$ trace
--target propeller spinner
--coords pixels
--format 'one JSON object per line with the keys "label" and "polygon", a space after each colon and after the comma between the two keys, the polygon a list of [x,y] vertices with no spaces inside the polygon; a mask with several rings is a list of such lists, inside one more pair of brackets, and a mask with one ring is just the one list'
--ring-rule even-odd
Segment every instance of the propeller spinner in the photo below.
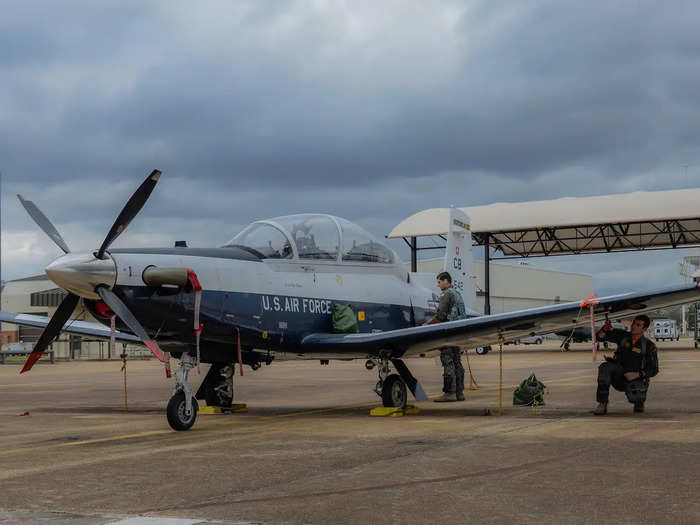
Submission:
{"label": "propeller spinner", "polygon": [[69,292],[57,309],[25,363],[20,373],[28,371],[58,335],[77,305],[81,297],[104,300],[131,330],[140,338],[159,360],[165,362],[166,358],[156,344],[148,336],[144,328],[123,303],[111,290],[116,283],[116,263],[105,253],[111,244],[125,229],[142,208],[152,192],[162,173],[158,170],[153,170],[125,205],[97,252],[91,253],[71,253],[67,244],[51,222],[32,201],[18,195],[20,202],[37,224],[66,254],[50,264],[45,271],[52,281]]}

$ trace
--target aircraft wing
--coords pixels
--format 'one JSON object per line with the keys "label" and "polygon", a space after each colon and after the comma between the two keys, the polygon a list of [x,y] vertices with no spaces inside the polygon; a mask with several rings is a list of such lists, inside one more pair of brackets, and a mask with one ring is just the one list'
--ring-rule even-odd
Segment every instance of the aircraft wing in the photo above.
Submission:
{"label": "aircraft wing", "polygon": [[[494,344],[502,337],[505,342],[533,335],[550,333],[580,326],[590,326],[589,306],[582,306],[583,301],[565,303],[467,319],[375,333],[347,334],[316,333],[305,336],[301,342],[301,351],[305,353],[336,352],[346,354],[377,355],[382,350],[393,350],[393,355],[415,355],[444,346],[453,345],[471,348]],[[596,322],[604,321],[606,314],[612,320],[654,311],[662,308],[700,301],[700,286],[694,283],[641,293],[627,293],[594,299]]]}
{"label": "aircraft wing", "polygon": [[[110,339],[110,328],[96,322],[78,321],[68,321],[60,331],[83,336],[88,336],[105,339]],[[0,312],[0,321],[8,323],[28,326],[45,328],[50,321],[50,317],[25,314],[19,314],[7,312]],[[116,331],[115,338],[116,342],[131,343],[141,343],[140,339],[134,335]]]}

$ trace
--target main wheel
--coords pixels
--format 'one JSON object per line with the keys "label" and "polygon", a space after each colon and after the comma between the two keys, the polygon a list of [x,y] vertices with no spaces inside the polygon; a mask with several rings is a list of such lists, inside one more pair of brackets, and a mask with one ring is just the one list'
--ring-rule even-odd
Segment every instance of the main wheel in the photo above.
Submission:
{"label": "main wheel", "polygon": [[390,374],[385,380],[382,386],[382,396],[383,406],[388,407],[405,407],[407,400],[407,388],[402,378],[396,374]]}
{"label": "main wheel", "polygon": [[478,355],[484,355],[488,353],[490,351],[491,347],[489,346],[485,346],[483,347],[477,347],[475,350]]}
{"label": "main wheel", "polygon": [[196,419],[198,408],[197,400],[192,396],[191,410],[188,415],[186,409],[185,394],[181,389],[171,397],[168,403],[166,412],[168,422],[174,430],[181,431],[190,429],[193,425]]}
{"label": "main wheel", "polygon": [[536,338],[535,343],[536,344],[538,344],[536,345],[542,344],[543,341],[542,338],[538,338],[540,337]]}

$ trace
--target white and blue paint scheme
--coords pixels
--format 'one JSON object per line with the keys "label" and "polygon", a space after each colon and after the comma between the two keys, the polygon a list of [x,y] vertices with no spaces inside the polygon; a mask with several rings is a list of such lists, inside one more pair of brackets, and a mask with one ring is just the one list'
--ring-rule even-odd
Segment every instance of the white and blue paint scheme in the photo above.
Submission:
{"label": "white and blue paint scheme", "polygon": [[[237,362],[255,369],[279,359],[364,359],[368,368],[379,368],[379,380],[375,388],[387,407],[406,404],[408,388],[419,401],[427,396],[401,359],[450,345],[472,348],[589,324],[589,316],[581,314],[581,304],[574,302],[481,317],[476,311],[475,280],[469,217],[452,207],[444,263],[472,316],[468,319],[424,326],[437,310],[437,290],[433,276],[410,273],[387,244],[347,220],[324,214],[299,214],[255,222],[219,248],[108,248],[141,209],[161,174],[157,170],[151,173],[125,206],[99,249],[94,253],[73,254],[51,223],[32,202],[20,197],[21,202],[40,227],[67,253],[45,269],[50,278],[69,293],[51,319],[1,312],[0,321],[46,327],[22,371],[27,371],[60,331],[109,338],[110,313],[117,315],[117,341],[142,341],[162,360],[161,348],[180,361],[173,395],[167,408],[168,422],[177,430],[189,429],[195,421],[197,409],[196,397],[216,406],[230,406],[233,398],[233,371]],[[593,309],[596,320],[613,319],[700,300],[699,288],[693,283],[650,292],[622,294],[598,299]],[[196,339],[194,329],[196,289],[187,271],[192,269],[201,285],[201,361],[213,364],[197,394],[192,393],[187,381],[188,371],[197,364]],[[334,303],[350,307],[357,319],[359,333],[333,333],[332,315]],[[66,323],[80,300],[101,323]],[[235,355],[240,335],[240,359]]]}

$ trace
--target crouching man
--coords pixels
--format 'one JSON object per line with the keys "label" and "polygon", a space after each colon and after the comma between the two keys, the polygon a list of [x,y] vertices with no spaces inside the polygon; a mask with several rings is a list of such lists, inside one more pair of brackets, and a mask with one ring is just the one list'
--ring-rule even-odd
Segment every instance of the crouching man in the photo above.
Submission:
{"label": "crouching man", "polygon": [[658,374],[658,359],[656,345],[644,336],[644,332],[650,326],[650,319],[645,315],[638,315],[632,323],[630,332],[619,329],[613,329],[609,322],[598,332],[597,337],[602,340],[616,343],[617,348],[612,357],[605,357],[606,361],[599,366],[598,376],[597,399],[598,405],[593,413],[597,415],[606,415],[610,386],[619,391],[624,391],[630,403],[634,404],[634,412],[644,412],[644,405],[649,384],[649,379]]}

